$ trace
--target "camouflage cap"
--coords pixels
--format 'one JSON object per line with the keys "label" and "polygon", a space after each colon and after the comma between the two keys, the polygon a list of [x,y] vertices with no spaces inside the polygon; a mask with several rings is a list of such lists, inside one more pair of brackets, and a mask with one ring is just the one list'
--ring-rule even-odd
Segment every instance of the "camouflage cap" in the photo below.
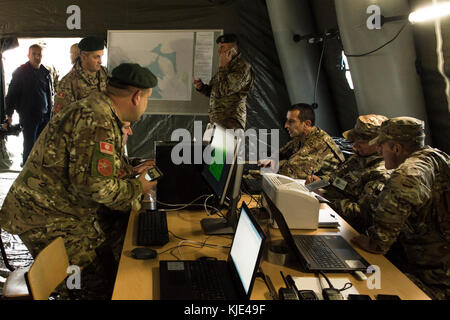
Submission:
{"label": "camouflage cap", "polygon": [[236,43],[237,45],[237,36],[234,34],[226,34],[219,36],[216,40],[216,42],[217,44],[222,43]]}
{"label": "camouflage cap", "polygon": [[409,117],[396,117],[398,118],[393,118],[386,121],[382,123],[379,133],[377,137],[369,142],[370,145],[379,144],[389,140],[398,141],[414,141],[418,143],[423,143],[425,139],[424,122],[415,118]]}
{"label": "camouflage cap", "polygon": [[86,37],[81,40],[78,44],[78,48],[82,51],[92,51],[103,50],[104,48],[104,41],[102,38],[89,36],[91,37]]}
{"label": "camouflage cap", "polygon": [[112,78],[118,81],[123,84],[133,86],[142,89],[146,89],[155,87],[157,85],[158,81],[156,77],[149,69],[142,67],[138,64],[134,63],[123,63],[113,69],[112,74]]}
{"label": "camouflage cap", "polygon": [[359,140],[371,140],[375,138],[378,134],[379,129],[384,121],[388,120],[388,118],[382,115],[369,114],[371,115],[365,115],[359,116],[357,120],[354,128],[343,133],[343,137],[348,140],[352,142]]}

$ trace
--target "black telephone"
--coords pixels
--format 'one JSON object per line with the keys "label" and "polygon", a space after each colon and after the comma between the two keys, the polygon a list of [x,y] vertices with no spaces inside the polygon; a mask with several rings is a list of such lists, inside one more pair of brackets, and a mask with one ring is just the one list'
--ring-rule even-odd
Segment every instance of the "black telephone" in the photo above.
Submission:
{"label": "black telephone", "polygon": [[288,288],[280,288],[279,291],[279,296],[281,300],[318,300],[318,298],[314,291],[310,290],[298,290],[298,289],[293,278],[289,275],[288,274],[286,278],[281,270],[280,273],[287,287]]}
{"label": "black telephone", "polygon": [[299,300],[299,298],[297,294],[293,288],[280,288],[278,294],[280,300]]}

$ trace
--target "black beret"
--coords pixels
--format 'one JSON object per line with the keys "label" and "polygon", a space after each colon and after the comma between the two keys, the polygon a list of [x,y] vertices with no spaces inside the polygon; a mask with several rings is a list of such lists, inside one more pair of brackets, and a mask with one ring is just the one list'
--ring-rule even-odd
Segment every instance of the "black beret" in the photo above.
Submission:
{"label": "black beret", "polygon": [[217,44],[222,43],[236,43],[237,45],[237,36],[234,34],[226,34],[219,36],[216,40],[216,42]]}
{"label": "black beret", "polygon": [[102,38],[94,37],[84,37],[78,44],[80,51],[92,51],[103,50],[104,48],[104,41]]}
{"label": "black beret", "polygon": [[125,85],[130,85],[138,88],[145,89],[152,88],[157,86],[158,81],[156,77],[149,69],[142,67],[138,64],[134,63],[123,63],[113,69],[112,74],[112,79],[114,79]]}

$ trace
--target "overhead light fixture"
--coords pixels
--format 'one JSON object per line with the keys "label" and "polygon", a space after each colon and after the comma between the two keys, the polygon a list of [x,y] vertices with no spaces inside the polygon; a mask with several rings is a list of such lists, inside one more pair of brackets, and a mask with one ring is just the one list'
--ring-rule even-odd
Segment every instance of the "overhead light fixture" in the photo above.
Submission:
{"label": "overhead light fixture", "polygon": [[419,9],[411,13],[408,17],[408,19],[412,24],[417,23],[421,23],[433,20],[444,17],[450,14],[450,2],[446,2],[442,3],[434,4],[433,5]]}
{"label": "overhead light fixture", "polygon": [[381,16],[381,25],[383,26],[385,23],[397,21],[408,20],[411,24],[422,23],[434,20],[450,15],[450,2],[441,3],[430,5],[430,6],[418,9],[408,15],[403,15],[388,17]]}

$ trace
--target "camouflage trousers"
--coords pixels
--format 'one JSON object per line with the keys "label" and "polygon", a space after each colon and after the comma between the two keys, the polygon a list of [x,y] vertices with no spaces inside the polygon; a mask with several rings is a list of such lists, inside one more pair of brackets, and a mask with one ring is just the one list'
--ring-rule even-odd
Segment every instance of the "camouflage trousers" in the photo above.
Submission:
{"label": "camouflage trousers", "polygon": [[424,282],[414,275],[409,273],[406,273],[407,277],[412,281],[423,291],[433,300],[449,300],[450,298],[450,288],[444,285],[441,286],[437,285],[428,285],[424,283]]}
{"label": "camouflage trousers", "polygon": [[[446,300],[450,299],[450,287],[446,276],[440,272],[429,272],[418,269],[415,270],[408,262],[408,261],[399,240],[392,245],[390,250],[386,253],[385,257],[399,269],[426,294],[433,300]],[[432,274],[436,276],[429,276]]]}
{"label": "camouflage trousers", "polygon": [[222,117],[216,118],[218,117],[214,117],[215,121],[213,122],[217,123],[226,129],[245,129],[245,120],[243,123],[238,120],[231,117],[226,118],[221,116]]}
{"label": "camouflage trousers", "polygon": [[128,223],[129,217],[129,213],[122,212],[109,210],[109,209],[104,208],[98,211],[98,222],[100,227],[106,238],[105,244],[111,248],[115,261],[119,262]]}

